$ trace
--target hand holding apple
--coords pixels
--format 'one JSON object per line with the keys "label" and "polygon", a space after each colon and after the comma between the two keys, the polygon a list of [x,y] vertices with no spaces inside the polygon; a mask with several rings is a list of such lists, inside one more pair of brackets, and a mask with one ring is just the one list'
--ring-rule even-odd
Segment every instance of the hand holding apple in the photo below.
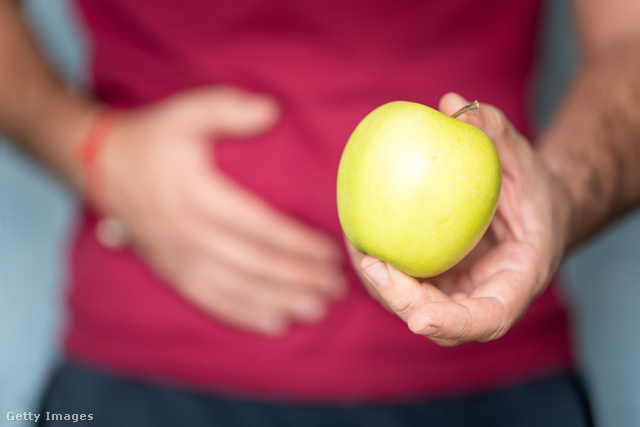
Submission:
{"label": "hand holding apple", "polygon": [[[470,341],[488,341],[501,337],[521,317],[532,300],[544,290],[559,264],[566,247],[570,201],[566,187],[556,178],[526,139],[515,130],[499,109],[482,103],[482,109],[461,115],[460,119],[483,130],[495,145],[502,163],[501,194],[495,215],[487,232],[472,252],[452,269],[428,279],[417,279],[404,273],[396,267],[370,255],[366,256],[347,242],[355,269],[360,273],[369,291],[406,322],[414,333],[425,335],[438,344],[451,346]],[[457,95],[449,94],[441,99],[440,110],[447,116],[465,105],[466,101]]]}
{"label": "hand holding apple", "polygon": [[345,235],[359,250],[389,262],[411,276],[425,278],[441,274],[456,264],[474,248],[488,227],[495,210],[499,195],[501,178],[500,161],[492,143],[480,129],[418,103],[397,101],[382,105],[366,116],[357,127],[346,145],[339,167],[337,185],[338,212]]}

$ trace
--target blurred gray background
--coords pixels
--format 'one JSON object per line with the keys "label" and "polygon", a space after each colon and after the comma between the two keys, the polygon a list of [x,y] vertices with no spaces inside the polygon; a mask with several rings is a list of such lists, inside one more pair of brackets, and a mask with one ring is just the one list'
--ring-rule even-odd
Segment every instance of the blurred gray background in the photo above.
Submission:
{"label": "blurred gray background", "polygon": [[[45,173],[2,140],[0,144],[0,425],[25,426],[31,422],[7,421],[7,412],[37,411],[39,392],[56,357],[56,344],[64,316],[61,308],[65,270],[64,254],[68,243],[68,235],[75,210],[73,197]],[[587,385],[593,401],[597,425],[605,427],[640,426],[640,341],[637,330],[640,323],[640,311],[637,307],[640,295],[640,211],[623,219],[571,257],[563,270],[569,281],[566,291],[572,303],[576,340]],[[545,57],[534,108],[541,124],[548,120],[574,66],[576,57],[567,2],[549,1],[545,38],[542,42]],[[59,70],[70,83],[83,82],[85,50],[79,26],[66,0],[27,0],[27,5],[35,28]]]}

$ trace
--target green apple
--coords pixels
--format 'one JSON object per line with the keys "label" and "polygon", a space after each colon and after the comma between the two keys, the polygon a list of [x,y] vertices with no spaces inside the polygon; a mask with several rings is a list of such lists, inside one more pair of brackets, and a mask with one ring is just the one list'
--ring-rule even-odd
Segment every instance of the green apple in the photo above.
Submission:
{"label": "green apple", "polygon": [[473,126],[418,103],[396,101],[381,106],[366,116],[353,132],[344,150],[339,166],[337,182],[337,198],[339,218],[345,235],[357,249],[391,263],[409,275],[422,278],[435,276],[451,268],[470,252],[488,228],[496,208],[501,188],[501,170],[499,157],[491,140],[481,131]]}

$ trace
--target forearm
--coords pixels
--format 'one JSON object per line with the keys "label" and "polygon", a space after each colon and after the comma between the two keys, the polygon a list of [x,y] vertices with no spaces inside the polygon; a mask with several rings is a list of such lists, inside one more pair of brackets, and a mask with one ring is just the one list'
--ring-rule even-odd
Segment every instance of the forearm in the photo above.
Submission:
{"label": "forearm", "polygon": [[38,48],[26,24],[18,1],[0,1],[0,64],[4,64],[0,68],[0,131],[10,138],[74,187],[82,188],[80,169],[74,158],[75,148],[87,130],[96,109],[92,103],[73,95],[51,69],[44,56]]}
{"label": "forearm", "polygon": [[589,57],[576,78],[548,131],[543,136],[538,146],[543,158],[570,194],[570,228],[567,235],[566,251],[573,249],[612,221],[636,206],[640,200],[640,42],[628,42]]}

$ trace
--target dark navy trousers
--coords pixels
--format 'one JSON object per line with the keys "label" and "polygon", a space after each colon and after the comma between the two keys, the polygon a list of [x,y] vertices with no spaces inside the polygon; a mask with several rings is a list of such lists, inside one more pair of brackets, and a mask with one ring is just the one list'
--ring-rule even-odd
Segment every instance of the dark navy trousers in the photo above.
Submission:
{"label": "dark navy trousers", "polygon": [[65,363],[56,372],[44,397],[39,425],[48,426],[127,427],[163,427],[167,426],[216,427],[414,427],[589,427],[591,424],[587,401],[578,381],[570,375],[559,375],[509,387],[480,395],[474,395],[453,399],[418,401],[403,404],[317,405],[264,402],[248,399],[199,393],[125,379],[71,363]]}

